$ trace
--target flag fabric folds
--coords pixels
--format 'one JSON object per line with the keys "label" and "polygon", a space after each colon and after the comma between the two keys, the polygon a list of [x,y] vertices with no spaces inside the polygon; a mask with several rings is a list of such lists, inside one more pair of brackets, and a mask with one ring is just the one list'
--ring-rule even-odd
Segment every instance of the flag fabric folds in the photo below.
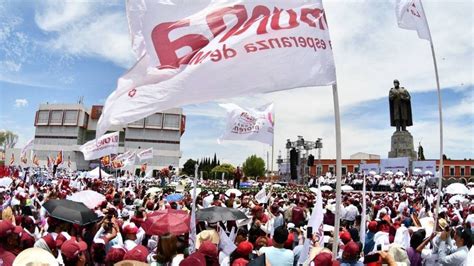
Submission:
{"label": "flag fabric folds", "polygon": [[227,110],[227,119],[226,128],[223,134],[218,140],[219,142],[223,140],[254,140],[271,145],[273,144],[274,124],[274,111],[273,104],[267,104],[255,110],[243,108],[235,104],[230,103],[228,104],[220,104],[220,106]]}
{"label": "flag fabric folds", "polygon": [[138,153],[137,156],[140,161],[141,162],[148,159],[152,159],[153,157],[153,148],[149,148],[149,149],[144,150]]}
{"label": "flag fabric folds", "polygon": [[91,160],[100,158],[104,156],[117,153],[119,142],[119,132],[112,132],[114,133],[109,133],[100,137],[100,138],[92,140],[82,145],[79,149],[84,155],[84,160]]}
{"label": "flag fabric folds", "polygon": [[15,162],[15,157],[13,152],[11,155],[11,156],[9,165],[13,165]]}
{"label": "flag fabric folds", "polygon": [[396,14],[398,25],[401,28],[409,30],[413,30],[417,31],[418,37],[426,40],[431,41],[431,36],[429,28],[425,14],[422,5],[421,0],[397,0],[396,5]]}
{"label": "flag fabric folds", "polygon": [[55,165],[59,166],[60,165],[63,163],[63,151],[61,151],[63,150],[59,151],[57,157],[55,161]]}
{"label": "flag fabric folds", "polygon": [[123,76],[118,80],[116,89],[107,99],[97,126],[97,136],[102,136],[111,125],[124,125],[168,108],[204,102],[217,99],[303,87],[333,85],[336,81],[335,69],[330,36],[322,0],[307,1],[303,0],[269,0],[264,2],[249,0],[169,1],[142,0],[144,1],[127,1],[127,12],[133,49],[138,59],[137,63]]}
{"label": "flag fabric folds", "polygon": [[32,139],[28,141],[26,145],[22,148],[21,152],[22,158],[24,154],[25,156],[27,151],[28,150],[33,149],[34,145],[34,139]]}

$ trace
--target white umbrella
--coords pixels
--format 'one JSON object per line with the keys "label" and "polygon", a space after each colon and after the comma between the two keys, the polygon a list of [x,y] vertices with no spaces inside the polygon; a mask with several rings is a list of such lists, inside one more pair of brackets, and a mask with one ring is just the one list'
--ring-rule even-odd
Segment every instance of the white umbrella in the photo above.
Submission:
{"label": "white umbrella", "polygon": [[452,197],[447,201],[452,204],[459,202],[461,203],[464,202],[468,201],[467,199],[460,195],[456,195]]}
{"label": "white umbrella", "polygon": [[274,184],[273,187],[274,188],[282,188],[282,185],[278,184]]}
{"label": "white umbrella", "polygon": [[310,191],[316,194],[317,194],[318,190],[317,188],[313,187],[309,188]]}
{"label": "white umbrella", "polygon": [[406,175],[402,172],[399,171],[395,173],[397,174],[395,175],[399,176],[403,176]]}
{"label": "white umbrella", "polygon": [[474,182],[470,182],[466,185],[469,186],[474,186]]}
{"label": "white umbrella", "polygon": [[349,192],[354,190],[353,187],[352,187],[348,185],[345,185],[341,187],[341,190],[345,192]]}
{"label": "white umbrella", "polygon": [[393,175],[393,172],[391,171],[386,171],[385,174],[389,175]]}
{"label": "white umbrella", "polygon": [[416,168],[415,170],[414,168],[414,173],[422,173],[422,170],[418,168]]}
{"label": "white umbrella", "polygon": [[240,190],[232,188],[233,189],[228,189],[225,193],[225,195],[229,196],[233,193],[234,194],[238,197],[242,195],[242,192]]}
{"label": "white umbrella", "polygon": [[6,187],[6,188],[10,186],[10,184],[14,181],[11,178],[7,177],[2,177],[4,178],[0,178],[0,187]]}
{"label": "white umbrella", "polygon": [[376,175],[376,172],[372,170],[373,171],[369,171],[369,174],[373,176]]}
{"label": "white umbrella", "polygon": [[162,189],[158,187],[153,187],[149,188],[146,192],[146,194],[150,194],[153,195],[157,194],[157,193],[162,191]]}
{"label": "white umbrella", "polygon": [[409,194],[413,194],[416,192],[411,188],[407,187],[406,189],[405,187],[405,192]]}
{"label": "white umbrella", "polygon": [[423,174],[428,175],[432,175],[434,174],[430,171],[425,171],[425,173]]}
{"label": "white umbrella", "polygon": [[447,186],[446,191],[446,193],[451,194],[457,194],[464,195],[469,193],[469,189],[464,185],[460,183],[454,183]]}
{"label": "white umbrella", "polygon": [[474,188],[471,188],[468,193],[469,196],[474,196]]}
{"label": "white umbrella", "polygon": [[105,196],[104,195],[92,190],[86,190],[78,192],[77,192],[66,198],[72,201],[84,203],[88,208],[92,209],[99,205],[101,203],[106,200]]}
{"label": "white umbrella", "polygon": [[325,185],[323,186],[321,186],[320,189],[322,191],[331,191],[334,189],[332,187]]}
{"label": "white umbrella", "polygon": [[374,178],[379,179],[382,177],[379,175],[374,175]]}

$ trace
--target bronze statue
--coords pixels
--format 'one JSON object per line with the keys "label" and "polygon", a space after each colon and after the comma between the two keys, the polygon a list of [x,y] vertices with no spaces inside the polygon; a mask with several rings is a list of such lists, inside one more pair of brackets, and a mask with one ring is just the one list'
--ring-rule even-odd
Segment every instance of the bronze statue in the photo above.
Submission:
{"label": "bronze statue", "polygon": [[411,100],[410,95],[404,87],[400,87],[399,84],[400,84],[398,80],[394,80],[394,87],[390,89],[389,95],[390,115],[390,120],[391,126],[395,126],[397,131],[407,131],[406,127],[414,125],[412,121]]}

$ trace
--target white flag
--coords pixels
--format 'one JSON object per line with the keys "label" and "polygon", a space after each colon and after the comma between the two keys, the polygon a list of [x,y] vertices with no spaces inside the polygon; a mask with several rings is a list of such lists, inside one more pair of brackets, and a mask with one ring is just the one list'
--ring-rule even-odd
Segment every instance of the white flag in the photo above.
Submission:
{"label": "white flag", "polygon": [[26,152],[34,147],[34,138],[30,140],[26,143],[26,144],[21,151],[21,155],[22,157],[25,156],[26,158]]}
{"label": "white flag", "polygon": [[137,156],[140,161],[141,162],[148,159],[152,159],[153,157],[153,148],[149,148],[149,149],[144,150],[138,153]]}
{"label": "white flag", "polygon": [[127,1],[127,11],[133,48],[139,60],[127,73],[118,80],[117,88],[107,99],[97,126],[97,136],[101,135],[112,125],[124,125],[168,108],[223,98],[283,90],[300,87],[333,85],[336,81],[335,69],[330,36],[322,0],[269,0],[265,1],[239,0],[186,1],[176,0],[159,1],[155,0]]}
{"label": "white flag", "polygon": [[84,155],[84,160],[91,160],[99,158],[108,155],[117,153],[119,142],[119,132],[114,132],[101,136],[100,138],[92,140],[86,143],[79,148]]}
{"label": "white flag", "polygon": [[315,206],[314,206],[310,217],[308,221],[308,227],[312,227],[313,229],[313,234],[317,234],[317,235],[319,239],[320,246],[324,246],[324,242],[323,221],[324,215],[323,211],[322,196],[320,189],[318,187],[316,195],[317,200]]}
{"label": "white flag", "polygon": [[397,0],[396,5],[396,13],[398,25],[401,28],[411,30],[416,30],[419,38],[431,41],[431,36],[428,25],[426,17],[422,5],[421,0]]}
{"label": "white flag", "polygon": [[222,250],[226,255],[230,256],[231,253],[237,248],[236,246],[231,239],[226,233],[224,229],[219,225],[219,250]]}
{"label": "white flag", "polygon": [[273,104],[268,104],[261,107],[256,110],[242,108],[235,104],[230,103],[228,104],[220,104],[220,106],[227,110],[227,123],[225,131],[218,140],[219,142],[223,140],[254,140],[271,145],[273,144],[274,122]]}
{"label": "white flag", "polygon": [[255,199],[256,199],[258,203],[267,203],[268,201],[267,195],[266,192],[266,185],[264,184],[261,190],[255,195]]}
{"label": "white flag", "polygon": [[124,160],[129,157],[132,153],[132,151],[128,150],[130,151],[127,151],[121,154],[117,155],[114,159],[114,160],[118,160],[120,161]]}
{"label": "white flag", "polygon": [[133,170],[133,168],[135,164],[136,156],[135,152],[132,152],[127,158],[123,159],[123,166],[122,168],[126,170]]}

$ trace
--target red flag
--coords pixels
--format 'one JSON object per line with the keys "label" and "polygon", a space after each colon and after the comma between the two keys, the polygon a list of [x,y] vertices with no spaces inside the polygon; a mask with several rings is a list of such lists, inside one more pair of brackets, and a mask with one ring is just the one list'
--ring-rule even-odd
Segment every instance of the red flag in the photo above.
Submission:
{"label": "red flag", "polygon": [[61,151],[63,150],[59,151],[57,157],[55,161],[55,164],[59,166],[61,163],[62,165],[63,159],[63,151]]}
{"label": "red flag", "polygon": [[147,168],[147,163],[145,163],[141,165],[141,172],[145,173]]}
{"label": "red flag", "polygon": [[10,161],[10,165],[13,165],[15,161],[14,153],[12,153]]}
{"label": "red flag", "polygon": [[109,166],[110,164],[110,155],[106,155],[108,156],[104,156],[101,158],[101,162],[103,166]]}

